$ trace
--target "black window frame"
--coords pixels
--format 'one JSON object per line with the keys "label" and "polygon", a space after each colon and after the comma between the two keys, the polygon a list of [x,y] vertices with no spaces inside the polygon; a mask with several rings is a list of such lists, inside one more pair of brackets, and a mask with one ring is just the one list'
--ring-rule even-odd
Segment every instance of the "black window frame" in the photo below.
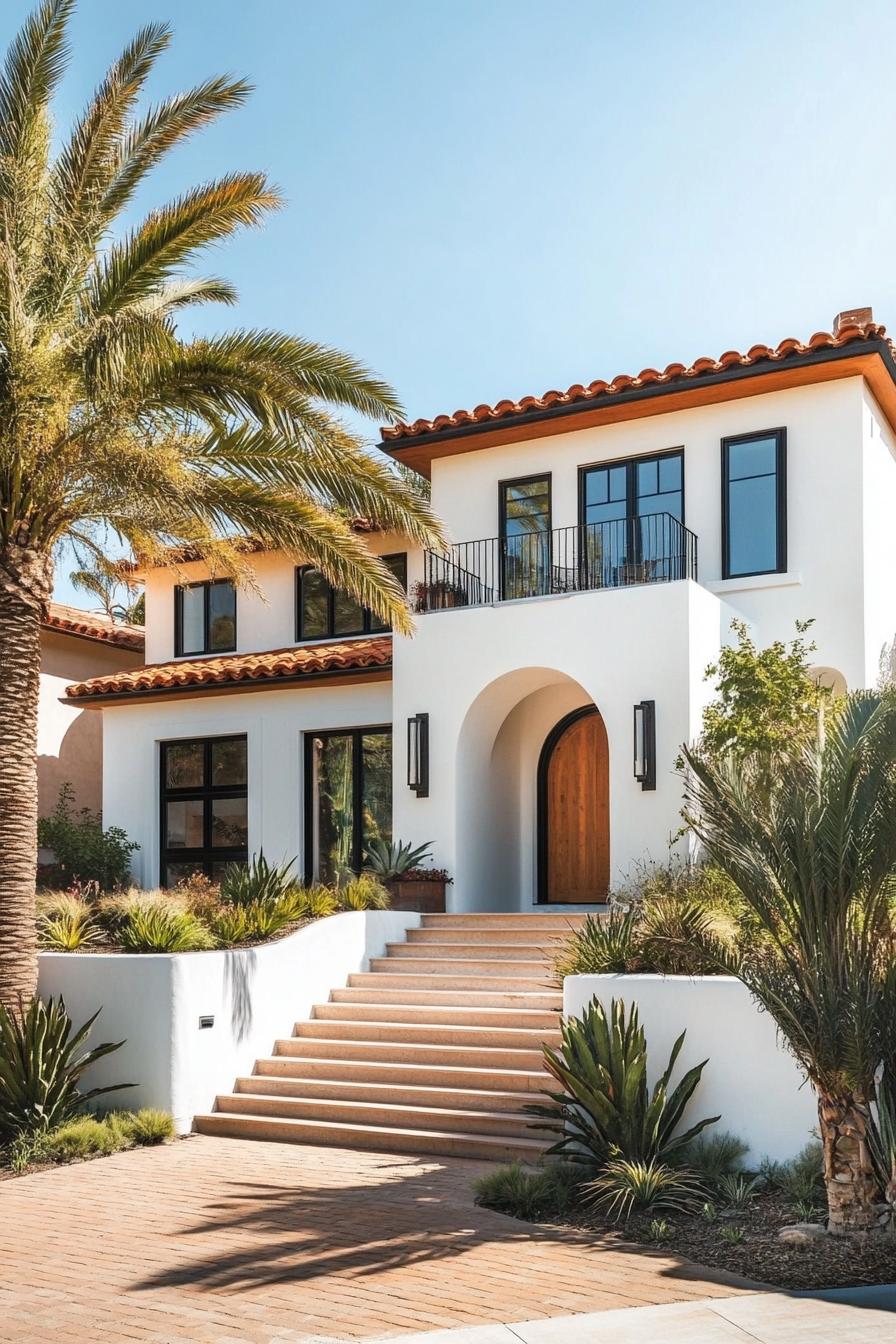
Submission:
{"label": "black window frame", "polygon": [[667,449],[621,458],[593,462],[579,466],[578,472],[578,518],[580,527],[586,526],[586,499],[587,477],[590,472],[621,467],[626,468],[626,520],[640,517],[636,512],[637,496],[637,468],[639,464],[676,458],[681,460],[681,525],[686,527],[685,454],[684,444]]}
{"label": "black window frame", "polygon": [[[361,607],[361,627],[355,630],[335,632],[335,604],[338,590],[327,580],[327,633],[307,635],[303,628],[303,588],[305,576],[310,573],[321,573],[318,567],[313,565],[296,566],[295,577],[295,639],[298,644],[320,640],[348,638],[367,635],[389,633],[391,626],[387,624],[374,625],[374,616],[370,608]],[[408,583],[407,551],[378,556],[384,563],[400,562],[401,572],[398,576],[406,592]]]}
{"label": "black window frame", "polygon": [[[174,594],[174,637],[175,657],[197,657],[235,652],[237,647],[237,598],[236,587],[232,579],[220,579],[218,580],[202,580],[192,583],[175,585]],[[233,643],[227,648],[210,648],[210,595],[212,587],[228,586],[234,590]],[[183,649],[183,594],[186,589],[204,588],[203,633],[203,649],[185,653]]]}
{"label": "black window frame", "polygon": [[[159,882],[162,887],[167,886],[167,865],[176,863],[195,864],[193,871],[201,871],[211,878],[213,863],[248,862],[249,845],[228,847],[212,846],[212,802],[224,798],[246,798],[248,826],[248,735],[242,732],[210,736],[169,739],[160,742]],[[167,803],[174,801],[198,801],[203,801],[203,846],[172,849],[167,843]],[[213,785],[212,780],[212,751],[214,744],[242,740],[246,745],[246,781],[240,785]],[[172,786],[167,785],[167,754],[170,747],[201,745],[204,750],[202,785]]]}
{"label": "black window frame", "polygon": [[[304,794],[303,867],[306,884],[311,885],[315,882],[313,845],[314,825],[313,752],[315,738],[352,737],[352,863],[354,871],[359,874],[362,868],[363,854],[363,739],[365,735],[382,734],[388,736],[393,749],[392,756],[394,765],[394,724],[389,723],[341,727],[322,730],[307,730],[303,734],[304,767],[303,771]],[[394,775],[392,803],[394,817]]]}
{"label": "black window frame", "polygon": [[[721,442],[721,519],[722,579],[740,579],[787,572],[787,435],[786,426],[768,429],[724,437]],[[776,563],[774,567],[758,570],[732,572],[730,564],[730,492],[729,467],[731,446],[769,439],[775,439],[776,519]]]}
{"label": "black window frame", "polygon": [[[525,476],[503,479],[498,482],[499,566],[499,579],[501,600],[513,600],[517,598],[548,595],[551,590],[551,574],[554,548],[553,511],[553,491],[552,472],[536,472]],[[545,481],[547,488],[547,512],[548,528],[534,531],[530,534],[545,537],[544,556],[536,560],[536,567],[544,569],[545,581],[544,592],[515,592],[509,582],[511,569],[509,558],[511,554],[507,532],[507,493],[511,487]]]}

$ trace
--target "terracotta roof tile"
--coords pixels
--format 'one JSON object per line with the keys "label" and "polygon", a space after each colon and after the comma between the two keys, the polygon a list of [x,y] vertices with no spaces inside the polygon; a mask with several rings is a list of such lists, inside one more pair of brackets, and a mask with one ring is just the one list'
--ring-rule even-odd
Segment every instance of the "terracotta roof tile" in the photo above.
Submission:
{"label": "terracotta roof tile", "polygon": [[41,625],[48,629],[112,644],[122,648],[140,651],[144,648],[145,639],[143,627],[116,622],[104,615],[90,612],[66,605],[50,602]]}
{"label": "terracotta roof tile", "polygon": [[67,686],[68,699],[96,699],[109,696],[140,695],[243,683],[262,685],[301,679],[319,674],[392,667],[392,637],[387,635],[287,648],[269,652],[174,660],[95,678]]}
{"label": "terracotta roof tile", "polygon": [[[549,390],[539,397],[528,395],[517,401],[502,399],[492,406],[480,404],[471,411],[460,409],[451,414],[383,427],[381,431],[382,441],[388,445],[401,440],[436,434],[473,423],[492,423],[534,411],[546,410],[554,406],[604,399],[608,401],[622,392],[652,385],[668,385],[671,391],[677,383],[737,367],[763,366],[780,362],[796,355],[839,348],[854,342],[886,338],[885,327],[870,319],[870,310],[856,310],[857,318],[868,313],[868,320],[839,322],[835,332],[816,332],[806,343],[789,337],[775,345],[755,344],[747,352],[727,351],[717,359],[701,357],[688,366],[671,362],[662,372],[648,367],[636,375],[619,374],[609,383],[598,379],[585,386],[580,383],[574,384],[564,392]],[[890,351],[896,355],[896,350],[889,341]],[[842,318],[851,318],[854,314],[842,314]]]}

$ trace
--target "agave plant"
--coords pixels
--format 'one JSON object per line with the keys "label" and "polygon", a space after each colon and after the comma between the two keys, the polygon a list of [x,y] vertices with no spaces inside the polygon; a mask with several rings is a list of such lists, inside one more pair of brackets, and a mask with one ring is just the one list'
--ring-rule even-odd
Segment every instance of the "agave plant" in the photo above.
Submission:
{"label": "agave plant", "polygon": [[609,1016],[595,998],[580,1018],[570,1018],[561,1024],[562,1041],[559,1053],[544,1045],[545,1069],[561,1084],[562,1092],[547,1092],[552,1104],[527,1106],[529,1112],[544,1118],[538,1128],[552,1130],[561,1136],[548,1153],[563,1153],[569,1160],[595,1163],[602,1168],[612,1159],[665,1162],[680,1157],[684,1149],[706,1128],[721,1117],[704,1118],[684,1131],[680,1128],[684,1112],[701,1078],[707,1060],[687,1071],[673,1088],[670,1081],[685,1039],[684,1031],[675,1042],[667,1067],[650,1092],[647,1081],[647,1045],[635,1003],[627,1011],[624,1001],[612,999]]}
{"label": "agave plant", "polygon": [[103,1043],[88,1050],[82,1048],[100,1010],[75,1032],[62,998],[45,1001],[34,999],[18,1013],[13,1013],[0,1003],[0,1144],[7,1143],[19,1134],[50,1130],[70,1120],[90,1099],[134,1085],[124,1084],[79,1091],[80,1076],[93,1063],[118,1049],[125,1042]]}
{"label": "agave plant", "polygon": [[231,864],[225,869],[221,882],[220,894],[223,902],[234,905],[256,905],[275,902],[288,893],[295,884],[293,872],[296,859],[272,867],[265,858],[263,853],[259,853],[247,864]]}
{"label": "agave plant", "polygon": [[427,842],[416,847],[396,841],[389,842],[373,838],[368,844],[366,854],[366,867],[382,881],[393,880],[419,865],[424,859],[429,857],[433,842]]}

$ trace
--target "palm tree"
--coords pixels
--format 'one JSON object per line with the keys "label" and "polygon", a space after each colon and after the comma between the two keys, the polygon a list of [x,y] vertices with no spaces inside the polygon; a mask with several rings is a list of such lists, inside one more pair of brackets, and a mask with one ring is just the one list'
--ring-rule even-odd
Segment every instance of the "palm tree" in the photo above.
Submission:
{"label": "palm tree", "polygon": [[740,976],[762,1008],[768,1012],[817,1093],[831,1233],[870,1231],[876,1224],[875,1203],[883,1199],[880,1166],[874,1159],[876,1081],[883,1065],[896,1066],[893,1002],[896,991],[896,939],[892,914],[896,868],[896,698],[862,693],[851,696],[812,742],[779,761],[769,789],[767,761],[710,760],[695,749],[686,751],[686,818],[711,858],[734,880],[762,932],[731,955],[708,939],[706,951],[721,969]]}
{"label": "palm tree", "polygon": [[176,330],[177,315],[195,305],[236,302],[229,282],[187,272],[199,252],[264,219],[280,200],[261,173],[236,173],[196,187],[152,212],[130,229],[115,225],[152,169],[175,146],[248,96],[247,83],[218,77],[138,113],[137,100],[171,34],[160,24],[142,28],[109,70],[57,155],[50,154],[50,105],[67,60],[66,34],[75,0],[42,0],[11,44],[0,77],[0,780],[0,1000],[12,1006],[35,990],[36,729],[40,616],[53,588],[53,552],[66,538],[97,555],[111,532],[143,561],[160,562],[179,544],[240,581],[248,577],[245,537],[301,557],[406,633],[411,621],[403,592],[348,525],[352,515],[363,515],[423,546],[437,543],[440,532],[425,501],[334,418],[332,407],[392,420],[401,411],[394,393],[352,357],[295,336],[267,330],[239,330],[207,339],[181,339]]}

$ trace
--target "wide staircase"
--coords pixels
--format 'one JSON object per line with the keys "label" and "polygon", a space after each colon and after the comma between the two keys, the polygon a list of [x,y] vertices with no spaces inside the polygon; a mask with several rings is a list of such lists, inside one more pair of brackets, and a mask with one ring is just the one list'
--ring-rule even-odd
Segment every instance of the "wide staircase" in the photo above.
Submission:
{"label": "wide staircase", "polygon": [[547,1143],[522,1108],[550,1083],[543,1069],[542,1044],[558,1045],[562,996],[551,977],[551,959],[558,940],[585,915],[434,914],[423,916],[420,928],[409,929],[406,941],[387,945],[385,957],[372,958],[369,971],[350,975],[348,986],[332,990],[329,1002],[315,1007],[310,1020],[296,1023],[291,1037],[275,1042],[272,1057],[257,1060],[252,1076],[237,1079],[233,1094],[218,1096],[214,1113],[195,1117],[194,1128],[204,1134],[503,1160],[537,1158]]}

